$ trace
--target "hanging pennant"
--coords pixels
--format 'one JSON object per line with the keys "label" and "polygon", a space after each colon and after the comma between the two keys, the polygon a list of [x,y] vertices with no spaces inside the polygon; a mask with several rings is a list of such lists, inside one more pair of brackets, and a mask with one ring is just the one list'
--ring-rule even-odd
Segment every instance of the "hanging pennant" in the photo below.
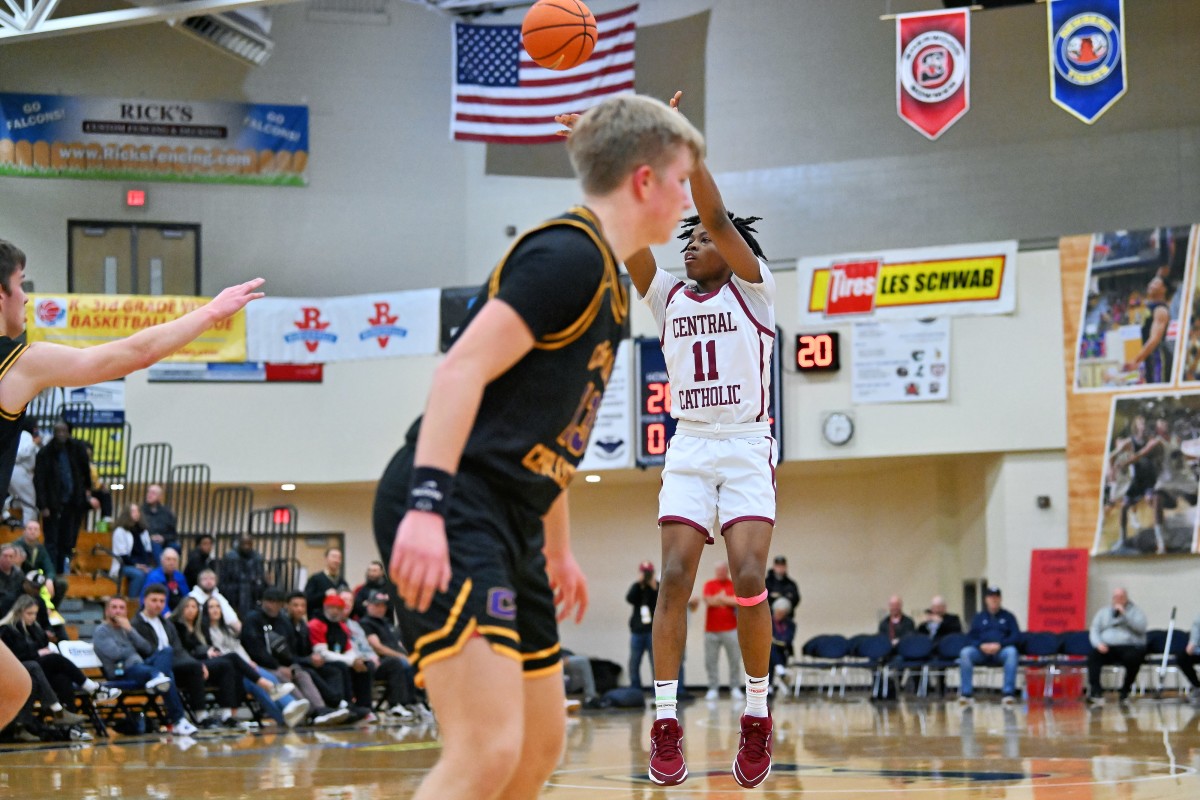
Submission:
{"label": "hanging pennant", "polygon": [[968,111],[969,104],[969,17],[967,9],[955,11],[937,11],[897,15],[897,106],[900,117],[931,140],[936,139]]}
{"label": "hanging pennant", "polygon": [[1050,71],[1052,99],[1056,104],[1087,124],[1092,124],[1126,92],[1126,79],[1123,0],[1051,0],[1047,5]]}

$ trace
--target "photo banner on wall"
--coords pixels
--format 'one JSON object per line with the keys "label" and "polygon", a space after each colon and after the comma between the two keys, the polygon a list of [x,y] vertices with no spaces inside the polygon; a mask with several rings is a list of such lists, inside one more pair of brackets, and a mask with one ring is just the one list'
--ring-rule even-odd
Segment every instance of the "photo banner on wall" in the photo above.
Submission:
{"label": "photo banner on wall", "polygon": [[852,402],[858,404],[901,403],[943,401],[949,399],[951,328],[949,317],[933,319],[856,322],[853,329]]}
{"label": "photo banner on wall", "polygon": [[0,93],[0,176],[53,177],[113,180],[166,181],[264,185],[306,186],[309,155],[308,106],[91,97],[36,94]]}
{"label": "photo banner on wall", "polygon": [[[26,309],[26,336],[29,343],[44,341],[75,347],[88,347],[124,338],[148,327],[178,318],[209,302],[209,298],[168,296],[107,295],[72,294],[56,295],[31,294]],[[195,340],[169,358],[174,361],[211,362],[240,362],[246,359],[246,315],[244,311],[217,323]]]}
{"label": "photo banner on wall", "polygon": [[897,100],[898,115],[906,122],[929,139],[936,140],[969,110],[970,59],[969,54],[969,10],[963,9],[955,11],[937,11],[902,14],[896,16]]}
{"label": "photo banner on wall", "polygon": [[880,251],[872,253],[801,258],[797,263],[800,324],[817,325],[839,320],[908,319],[1013,313],[1016,299],[1016,241],[1004,241],[951,246]]}
{"label": "photo banner on wall", "polygon": [[1092,124],[1125,94],[1127,85],[1126,78],[1124,0],[1049,0],[1047,7],[1051,96],[1054,103],[1087,124]]}
{"label": "photo banner on wall", "polygon": [[439,338],[439,289],[358,295],[329,298],[264,298],[247,306],[247,360],[277,363],[327,363],[339,361],[437,354]]}

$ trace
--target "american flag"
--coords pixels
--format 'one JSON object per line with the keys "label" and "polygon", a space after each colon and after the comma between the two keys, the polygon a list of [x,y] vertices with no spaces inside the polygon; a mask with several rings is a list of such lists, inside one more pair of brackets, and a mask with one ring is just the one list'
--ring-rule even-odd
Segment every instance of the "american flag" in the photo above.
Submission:
{"label": "american flag", "polygon": [[525,144],[557,142],[561,126],[552,119],[557,114],[581,112],[614,95],[633,92],[637,4],[596,16],[598,40],[591,58],[570,70],[552,71],[536,65],[521,46],[519,25],[477,25],[458,23],[454,25],[454,58],[455,68],[451,131],[454,140]]}

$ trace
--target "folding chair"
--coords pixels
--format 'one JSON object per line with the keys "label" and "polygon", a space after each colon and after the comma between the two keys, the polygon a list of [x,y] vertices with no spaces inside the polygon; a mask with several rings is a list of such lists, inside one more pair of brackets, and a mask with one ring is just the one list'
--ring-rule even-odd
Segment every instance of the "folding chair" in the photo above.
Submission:
{"label": "folding chair", "polygon": [[889,692],[888,686],[890,678],[889,662],[893,652],[892,641],[884,634],[864,636],[859,639],[852,654],[861,660],[848,666],[870,671],[872,679],[871,698],[887,699]]}
{"label": "folding chair", "polygon": [[966,634],[954,633],[937,640],[933,654],[926,667],[927,676],[932,676],[936,674],[942,678],[941,687],[941,695],[945,695],[945,677],[948,670],[956,669],[959,665],[959,658],[961,651],[970,641]]}
{"label": "folding chair", "polygon": [[[839,669],[842,673],[841,694],[844,698],[846,682],[846,664],[845,660],[851,649],[849,640],[839,634],[822,634],[814,637],[804,644],[801,654],[807,658],[801,665],[804,669],[814,669],[827,674],[829,679],[828,695],[832,698],[834,685]],[[793,685],[793,696],[798,696],[801,683],[799,677]],[[820,680],[816,691],[821,689]]]}
{"label": "folding chair", "polygon": [[896,647],[897,658],[892,662],[891,667],[901,672],[899,686],[903,687],[909,676],[910,671],[919,670],[921,676],[917,696],[922,697],[927,696],[929,666],[934,656],[935,642],[928,636],[920,634],[911,634],[900,639]]}
{"label": "folding chair", "polygon": [[1021,658],[1018,664],[1019,670],[1026,675],[1026,686],[1028,687],[1028,670],[1035,669],[1044,670],[1043,697],[1049,700],[1053,695],[1053,671],[1061,646],[1061,641],[1058,634],[1051,632],[1023,632],[1019,648]]}

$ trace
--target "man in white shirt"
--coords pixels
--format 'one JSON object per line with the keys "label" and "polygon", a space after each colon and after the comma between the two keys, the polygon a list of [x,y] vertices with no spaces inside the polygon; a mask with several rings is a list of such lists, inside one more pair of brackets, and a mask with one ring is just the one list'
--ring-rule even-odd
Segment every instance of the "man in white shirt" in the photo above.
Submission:
{"label": "man in white shirt", "polygon": [[202,610],[209,599],[216,599],[220,604],[224,621],[236,634],[240,634],[242,625],[237,613],[230,602],[221,593],[217,585],[217,576],[213,570],[205,569],[199,573],[197,585],[190,590],[189,596],[196,599]]}

